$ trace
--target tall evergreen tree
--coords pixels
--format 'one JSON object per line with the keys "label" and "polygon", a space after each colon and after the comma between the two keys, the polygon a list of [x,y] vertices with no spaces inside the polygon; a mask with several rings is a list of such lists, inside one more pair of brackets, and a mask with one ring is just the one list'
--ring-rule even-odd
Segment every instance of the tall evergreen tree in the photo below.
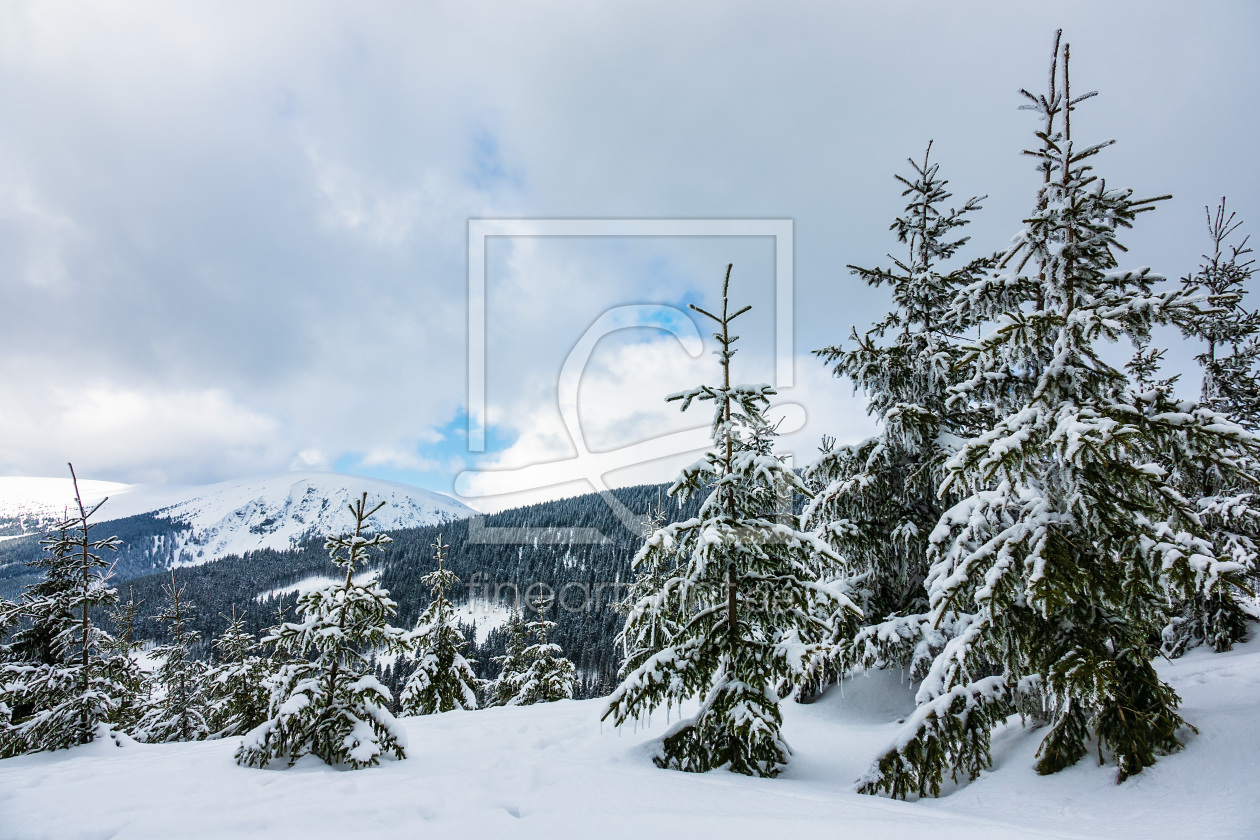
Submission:
{"label": "tall evergreen tree", "polygon": [[[1205,207],[1212,252],[1205,256],[1197,272],[1181,279],[1187,293],[1207,292],[1213,305],[1193,314],[1182,327],[1187,336],[1203,340],[1205,350],[1195,357],[1203,372],[1201,404],[1254,431],[1260,426],[1260,314],[1242,307],[1246,282],[1254,272],[1247,237],[1229,243],[1241,226],[1222,199],[1214,213]],[[1231,558],[1243,566],[1252,567],[1260,544],[1260,512],[1254,508],[1253,487],[1232,482],[1211,464],[1186,463],[1170,456],[1164,466],[1179,479],[1181,491],[1196,502],[1219,556]],[[1235,589],[1224,587],[1180,601],[1161,635],[1163,652],[1172,657],[1205,642],[1218,651],[1228,650],[1248,635],[1248,618]],[[1158,363],[1157,351],[1149,351],[1150,362]],[[1164,410],[1154,400],[1150,411]],[[1172,380],[1160,384],[1167,391]],[[1164,393],[1164,403],[1173,397]]]}
{"label": "tall evergreen tree", "polygon": [[108,564],[98,552],[117,549],[117,537],[93,538],[91,518],[106,500],[89,509],[84,505],[71,464],[76,509],[43,542],[46,554],[30,565],[43,570],[44,579],[30,588],[19,602],[9,606],[1,623],[19,627],[0,651],[0,703],[9,708],[7,724],[0,734],[0,756],[74,746],[112,735],[133,662],[113,650],[111,637],[92,621],[92,612],[116,604],[116,591],[108,585]]}
{"label": "tall evergreen tree", "polygon": [[953,210],[946,207],[951,195],[930,156],[930,142],[921,163],[910,158],[911,175],[898,177],[907,205],[890,227],[906,251],[887,268],[848,267],[871,287],[889,287],[894,309],[860,338],[854,329],[848,343],[816,351],[838,377],[847,378],[868,397],[868,412],[879,421],[878,434],[858,444],[838,447],[825,438],[822,457],[807,472],[807,480],[819,493],[804,510],[805,527],[820,529],[841,558],[859,605],[869,620],[851,640],[839,640],[833,655],[816,661],[815,682],[824,682],[851,667],[909,666],[916,679],[947,636],[923,616],[928,607],[924,584],[928,568],[928,537],[951,500],[936,496],[946,462],[961,441],[978,431],[985,416],[975,405],[949,402],[950,388],[960,380],[961,334],[965,326],[951,305],[955,294],[993,265],[994,257],[983,257],[947,270],[969,238],[960,233],[984,197],[974,197]]}
{"label": "tall evergreen tree", "polygon": [[329,538],[324,545],[334,564],[345,571],[344,581],[300,595],[297,604],[300,622],[281,624],[265,640],[293,658],[271,681],[270,718],[246,734],[235,756],[238,763],[262,768],[279,758],[287,758],[289,765],[305,754],[313,754],[331,765],[346,764],[353,770],[377,764],[384,752],[405,759],[406,735],[388,708],[393,696],[373,675],[368,656],[374,652],[401,654],[408,650],[408,633],[387,623],[397,609],[388,592],[375,583],[355,583],[353,574],[368,562],[370,550],[383,547],[392,540],[382,533],[368,535],[370,518],[385,502],[368,509],[367,494],[349,507],[356,523],[353,533]]}
{"label": "tall evergreen tree", "polygon": [[1212,252],[1204,255],[1197,271],[1181,280],[1186,290],[1210,292],[1216,306],[1198,313],[1186,321],[1186,333],[1205,342],[1204,351],[1195,357],[1203,371],[1201,403],[1221,413],[1238,423],[1253,429],[1260,427],[1260,312],[1247,310],[1241,303],[1247,292],[1245,286],[1254,272],[1254,259],[1250,258],[1249,236],[1235,237],[1243,223],[1231,212],[1227,214],[1226,199],[1222,198],[1214,213],[1205,207]]}
{"label": "tall evergreen tree", "polygon": [[1179,290],[1156,294],[1150,270],[1117,271],[1117,234],[1154,200],[1134,200],[1131,191],[1108,189],[1087,163],[1109,143],[1081,146],[1072,139],[1072,113],[1092,93],[1074,97],[1069,86],[1070,50],[1056,41],[1047,94],[1022,92],[1041,121],[1032,155],[1043,178],[1035,208],[1000,264],[1014,271],[983,278],[955,296],[960,317],[992,326],[963,356],[969,376],[953,390],[952,403],[991,405],[998,420],[962,445],[946,465],[940,495],[957,494],[962,500],[945,512],[930,538],[929,615],[938,623],[955,612],[954,635],[935,658],[918,692],[919,706],[894,744],[861,782],[864,792],[938,794],[944,773],[974,777],[989,764],[990,731],[1018,705],[1048,720],[1035,769],[1053,773],[1083,758],[1092,735],[1118,766],[1119,781],[1154,763],[1156,755],[1178,749],[1179,698],[1151,666],[1170,598],[1225,589],[1240,583],[1241,565],[1217,555],[1198,510],[1179,491],[1163,464],[1171,451],[1182,463],[1210,464],[1240,483],[1254,481],[1247,472],[1257,439],[1207,408],[1165,400],[1156,412],[1094,348],[1098,339],[1145,342],[1153,322],[1183,321],[1201,310],[1201,302]]}
{"label": "tall evergreen tree", "polygon": [[186,586],[177,585],[173,569],[170,583],[163,586],[166,605],[154,618],[165,624],[168,642],[153,649],[153,656],[160,662],[153,676],[160,690],[138,727],[139,739],[151,743],[202,740],[210,734],[203,702],[203,680],[206,665],[194,656],[193,649],[200,639],[199,632],[190,628],[195,605],[186,595]]}
{"label": "tall evergreen tree", "polygon": [[466,643],[456,624],[454,609],[446,599],[446,593],[460,581],[454,573],[444,568],[446,547],[440,534],[433,546],[438,568],[421,579],[432,590],[433,600],[420,618],[411,638],[412,652],[417,664],[400,695],[402,714],[413,715],[430,714],[458,709],[473,710],[477,708],[476,692],[479,682],[470,663],[460,654]]}
{"label": "tall evergreen tree", "polygon": [[699,697],[698,715],[673,727],[665,737],[658,765],[701,773],[721,766],[746,775],[775,776],[783,767],[790,751],[780,734],[779,693],[803,677],[807,659],[858,612],[838,585],[818,580],[816,569],[840,560],[820,536],[800,530],[792,515],[779,512],[794,491],[810,495],[803,482],[772,453],[773,429],[762,415],[774,391],[767,385],[731,385],[731,367],[736,337],[730,333],[731,322],[750,307],[730,312],[728,265],[720,316],[692,307],[716,323],[723,378],[720,386],[705,385],[667,398],[687,409],[696,401],[713,403],[712,450],[681,473],[668,492],[683,499],[707,494],[696,517],[656,529],[636,555],[634,567],[661,579],[660,589],[644,595],[628,615],[620,640],[625,652],[624,680],[611,696],[604,717],[620,725],[657,707]]}
{"label": "tall evergreen tree", "polygon": [[270,699],[266,684],[276,671],[270,659],[255,654],[260,646],[252,634],[245,629],[245,615],[238,616],[233,609],[233,615],[223,633],[214,640],[213,645],[218,661],[206,671],[202,681],[206,708],[206,723],[212,737],[227,737],[244,734],[267,720]]}

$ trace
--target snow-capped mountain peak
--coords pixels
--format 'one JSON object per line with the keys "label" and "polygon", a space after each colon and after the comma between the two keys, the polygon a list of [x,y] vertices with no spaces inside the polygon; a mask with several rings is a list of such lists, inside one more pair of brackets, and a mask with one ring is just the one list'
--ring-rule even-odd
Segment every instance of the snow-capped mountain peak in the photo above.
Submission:
{"label": "snow-capped mountain peak", "polygon": [[[449,496],[390,481],[331,473],[298,472],[241,479],[201,486],[135,485],[80,480],[80,488],[88,505],[108,496],[110,500],[100,509],[97,522],[148,513],[188,526],[178,532],[178,565],[193,564],[264,548],[286,549],[309,537],[343,532],[353,525],[348,505],[366,491],[370,504],[386,502],[371,520],[378,531],[443,523],[472,516],[476,512]],[[0,533],[11,536],[39,532],[60,518],[74,499],[70,479],[0,477]]]}

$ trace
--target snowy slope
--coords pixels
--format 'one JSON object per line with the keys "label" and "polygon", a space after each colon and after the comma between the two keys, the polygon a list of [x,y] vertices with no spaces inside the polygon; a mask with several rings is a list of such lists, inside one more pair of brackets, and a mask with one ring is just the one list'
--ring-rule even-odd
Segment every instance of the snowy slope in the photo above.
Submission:
{"label": "snowy slope", "polygon": [[[449,496],[393,482],[376,479],[328,473],[298,472],[197,486],[129,485],[95,481],[79,481],[88,505],[109,495],[97,518],[101,522],[150,512],[191,526],[178,534],[180,565],[194,564],[262,548],[285,549],[306,537],[344,531],[351,520],[347,505],[366,491],[371,505],[383,500],[387,505],[372,518],[376,529],[383,530],[438,524],[472,515],[474,511]],[[1,533],[36,533],[61,516],[74,494],[69,479],[0,477],[0,526],[7,526]]]}
{"label": "snowy slope", "polygon": [[[73,492],[70,479],[26,477],[0,477],[0,534],[9,537],[42,532],[68,512],[73,502]],[[108,495],[119,493],[131,486],[115,482],[84,480],[79,482],[86,503],[93,504]]]}
{"label": "snowy slope", "polygon": [[[271,589],[257,594],[253,599],[260,603],[267,600],[284,596],[291,602],[302,595],[330,586],[334,586],[344,583],[344,575],[337,577],[321,575],[308,577],[293,583]],[[355,582],[362,585],[377,581],[380,575],[380,567],[354,575]]]}
{"label": "snowy slope", "polygon": [[237,740],[166,745],[102,744],[0,761],[0,836],[7,838],[200,837],[403,838],[682,838],[844,838],[848,840],[1001,840],[1009,838],[1140,838],[1154,840],[1219,840],[1260,836],[1260,653],[1255,641],[1227,655],[1200,650],[1160,667],[1184,700],[1183,712],[1200,734],[1186,733],[1187,748],[1118,787],[1112,767],[1099,767],[1089,759],[1053,777],[1038,777],[1031,768],[1041,732],[1026,731],[1014,717],[995,737],[995,769],[937,801],[901,802],[855,794],[852,783],[886,745],[911,705],[912,690],[894,672],[856,678],[811,706],[785,706],[785,735],[797,752],[780,779],[751,779],[720,771],[702,775],[659,770],[650,761],[651,742],[667,728],[663,717],[636,731],[600,727],[601,700],[452,713],[405,720],[410,758],[357,772],[335,771],[308,757],[284,771],[237,768],[232,759]]}

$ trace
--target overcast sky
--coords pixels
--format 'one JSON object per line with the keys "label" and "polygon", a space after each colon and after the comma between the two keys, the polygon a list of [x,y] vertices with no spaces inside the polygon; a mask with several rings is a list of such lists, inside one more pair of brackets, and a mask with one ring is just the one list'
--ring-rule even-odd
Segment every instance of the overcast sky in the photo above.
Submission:
{"label": "overcast sky", "polygon": [[[1119,141],[1097,161],[1109,185],[1173,196],[1127,235],[1125,262],[1176,277],[1191,271],[1207,244],[1202,208],[1225,194],[1252,231],[1260,224],[1260,168],[1256,153],[1260,83],[1260,5],[1253,2],[862,3],[606,3],[1,2],[0,19],[0,475],[61,475],[67,459],[93,479],[194,484],[302,468],[377,475],[451,493],[460,472],[558,462],[577,453],[557,407],[559,371],[576,343],[609,308],[631,304],[714,306],[726,264],[734,262],[733,296],[755,307],[744,319],[737,379],[774,381],[775,248],[770,238],[490,238],[486,251],[487,453],[467,452],[467,235],[469,218],[768,218],[793,220],[795,377],[784,448],[804,464],[825,432],[852,441],[871,431],[860,400],[808,353],[879,317],[887,298],[850,278],[845,264],[880,264],[896,244],[886,228],[903,203],[893,176],[930,141],[957,200],[988,194],[971,231],[976,253],[1004,248],[1033,202],[1037,175],[1020,150],[1033,142],[1034,117],[1019,111],[1018,88],[1042,89],[1055,28],[1072,44],[1074,89],[1101,91],[1073,117],[1077,137]],[[626,458],[562,465],[546,474],[554,482],[615,464],[609,485],[666,479],[694,455],[677,451],[706,415],[680,416],[665,394],[716,377],[716,359],[659,327],[609,334],[592,350],[576,397],[584,448],[599,454],[655,440]],[[483,494],[531,483],[519,475],[463,475],[460,490]],[[521,496],[473,500],[480,508],[590,489],[572,480]],[[1183,369],[1194,348],[1174,347],[1173,368]]]}

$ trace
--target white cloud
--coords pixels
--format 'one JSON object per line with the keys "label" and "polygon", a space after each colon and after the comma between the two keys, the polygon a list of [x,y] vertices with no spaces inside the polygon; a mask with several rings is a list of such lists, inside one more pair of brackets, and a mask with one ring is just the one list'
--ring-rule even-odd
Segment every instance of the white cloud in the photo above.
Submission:
{"label": "white cloud", "polygon": [[328,226],[356,234],[377,245],[396,247],[417,235],[452,240],[451,232],[444,224],[453,216],[477,216],[482,203],[476,191],[437,171],[427,171],[415,179],[415,185],[409,186],[388,182],[374,183],[369,176],[319,150],[315,142],[308,140],[304,146],[322,203],[321,217]]}
{"label": "white cloud", "polygon": [[74,462],[82,475],[114,475],[133,482],[195,481],[204,476],[229,477],[263,469],[278,469],[287,454],[278,420],[243,407],[224,391],[144,391],[87,384],[77,388],[53,387],[36,396],[37,402],[22,412],[0,411],[0,469],[10,474],[55,475],[66,461]]}
{"label": "white cloud", "polygon": [[80,233],[73,219],[64,213],[47,205],[29,184],[4,182],[4,176],[0,174],[0,225],[10,226],[18,232],[14,238],[21,252],[16,264],[17,277],[30,286],[42,289],[52,295],[63,297],[68,288],[68,272],[62,254],[65,249],[71,246]]}
{"label": "white cloud", "polygon": [[386,466],[402,470],[430,471],[438,469],[442,466],[439,462],[416,455],[414,448],[390,445],[373,447],[366,452],[359,462],[362,467]]}
{"label": "white cloud", "polygon": [[[891,176],[929,140],[956,195],[990,194],[971,232],[979,251],[1003,246],[1029,208],[1037,176],[1019,152],[1032,135],[1015,90],[1041,81],[1054,27],[1063,26],[1073,45],[1073,81],[1101,91],[1074,123],[1087,139],[1119,138],[1097,162],[1110,185],[1177,194],[1128,234],[1126,264],[1145,263],[1174,277],[1189,271],[1203,248],[1201,207],[1225,192],[1248,225],[1260,224],[1260,171],[1254,154],[1255,110],[1236,106],[1260,97],[1260,7],[1240,2],[1223,11],[1192,4],[1065,2],[1052,7],[940,3],[522,5],[426,4],[92,2],[50,0],[0,5],[0,370],[0,471],[58,473],[65,457],[98,458],[104,479],[156,474],[197,482],[295,465],[329,467],[355,455],[364,467],[449,471],[457,458],[423,454],[465,401],[466,239],[468,217],[765,217],[795,219],[796,343],[799,351],[840,340],[881,313],[886,295],[855,283],[843,266],[883,262],[900,191]],[[628,242],[524,239],[488,245],[488,419],[520,433],[500,464],[539,462],[573,453],[555,404],[555,376],[573,342],[607,308],[626,303],[713,302],[724,264],[734,261],[753,313],[744,335],[749,378],[770,378],[763,356],[773,327],[769,245],[750,241]],[[709,374],[663,342],[611,343],[594,357],[580,400],[590,447],[602,452],[691,425],[660,398]],[[784,445],[810,453],[820,432],[856,436],[868,423],[844,383],[830,381],[818,361],[801,356],[791,397],[806,407],[810,421]],[[617,482],[669,476],[675,460],[616,471]],[[58,399],[51,384],[96,409],[76,414]],[[1179,56],[1177,61],[1133,61],[1136,53]]]}
{"label": "white cloud", "polygon": [[327,454],[318,449],[308,449],[298,452],[291,462],[289,468],[291,470],[313,470],[326,471],[331,468],[331,460]]}
{"label": "white cloud", "polygon": [[[517,404],[502,406],[490,414],[518,434],[514,444],[473,471],[461,475],[455,486],[466,502],[486,511],[593,490],[592,478],[611,487],[669,481],[707,445],[712,411],[710,403],[697,403],[684,414],[677,403],[666,403],[665,396],[700,384],[720,381],[716,360],[708,351],[692,359],[673,338],[606,343],[592,359],[582,379],[578,402],[581,434],[588,454],[580,456],[561,418],[556,384],[539,378]],[[793,464],[803,466],[814,459],[823,433],[837,437],[843,443],[854,442],[872,433],[874,424],[865,414],[863,401],[850,395],[851,385],[833,378],[814,356],[801,356],[796,361],[797,384],[779,393],[770,416],[784,416],[786,406],[800,406],[804,411],[788,412],[779,452],[793,455]],[[769,381],[769,359],[745,353],[734,357],[735,380],[744,382]]]}

